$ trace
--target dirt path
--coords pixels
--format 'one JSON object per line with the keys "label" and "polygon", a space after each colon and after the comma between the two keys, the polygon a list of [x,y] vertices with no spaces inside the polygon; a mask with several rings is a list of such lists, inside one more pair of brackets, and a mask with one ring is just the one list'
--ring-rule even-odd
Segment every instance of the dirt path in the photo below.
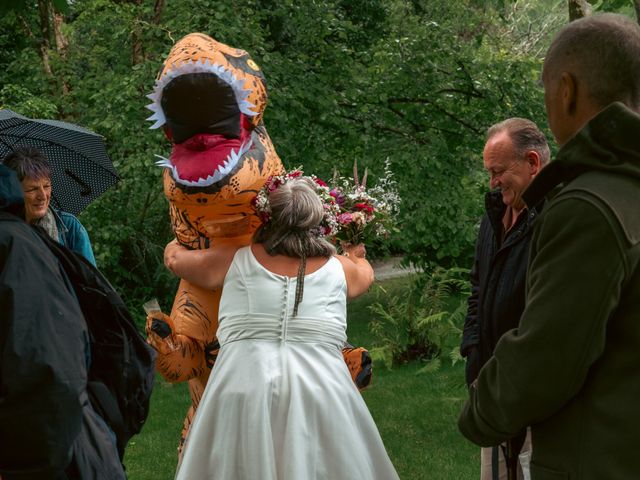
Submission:
{"label": "dirt path", "polygon": [[391,257],[381,261],[372,261],[371,263],[375,273],[375,280],[382,280],[399,277],[405,275],[416,272],[418,270],[413,267],[401,267],[400,264],[402,257]]}

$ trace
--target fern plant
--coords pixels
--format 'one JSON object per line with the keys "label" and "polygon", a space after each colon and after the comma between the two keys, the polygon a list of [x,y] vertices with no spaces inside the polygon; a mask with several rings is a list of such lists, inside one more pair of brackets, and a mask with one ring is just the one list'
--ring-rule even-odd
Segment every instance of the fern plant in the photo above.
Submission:
{"label": "fern plant", "polygon": [[369,350],[374,361],[381,361],[387,368],[414,360],[422,360],[427,364],[419,371],[423,373],[438,370],[444,357],[454,364],[461,359],[458,351],[462,333],[462,327],[466,312],[466,299],[469,293],[468,270],[458,267],[447,269],[436,267],[433,271],[417,275],[409,287],[406,295],[391,295],[381,286],[377,286],[376,301],[369,307],[374,317],[370,324],[370,329],[376,340],[376,345]]}

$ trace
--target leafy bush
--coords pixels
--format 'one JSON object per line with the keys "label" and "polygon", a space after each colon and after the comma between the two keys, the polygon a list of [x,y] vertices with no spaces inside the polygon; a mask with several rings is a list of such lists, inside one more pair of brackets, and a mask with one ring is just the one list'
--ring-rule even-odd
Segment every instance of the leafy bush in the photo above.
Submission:
{"label": "leafy bush", "polygon": [[[269,89],[269,103],[264,121],[278,153],[288,168],[303,164],[305,171],[329,179],[333,170],[349,172],[356,158],[360,167],[369,169],[371,179],[385,179],[385,161],[388,157],[401,200],[397,234],[367,246],[370,256],[405,255],[406,260],[424,268],[434,263],[444,266],[470,265],[486,185],[481,159],[485,128],[509,116],[528,117],[546,129],[542,90],[538,85],[542,55],[554,30],[566,21],[566,4],[558,0],[531,2],[478,1],[326,0],[311,2],[239,0],[232,2],[185,0],[181,2],[100,0],[41,0],[1,2],[0,23],[0,105],[28,116],[72,121],[104,136],[121,182],[85,210],[80,219],[89,232],[99,265],[136,313],[141,303],[156,295],[167,308],[177,284],[162,266],[162,249],[172,236],[159,168],[154,163],[156,154],[169,155],[171,146],[159,130],[150,131],[145,104],[163,60],[177,39],[190,32],[202,31],[227,44],[247,50],[264,71]],[[54,5],[62,14],[43,22],[42,8]],[[603,2],[612,8],[622,8],[622,1]],[[60,43],[53,31],[58,21],[60,29]]]}
{"label": "leafy bush", "polygon": [[387,291],[379,285],[376,300],[369,308],[375,316],[369,326],[376,340],[377,345],[369,350],[374,360],[382,361],[388,368],[414,360],[421,360],[428,363],[419,372],[435,371],[440,367],[443,357],[450,359],[453,364],[460,360],[459,349],[466,310],[466,299],[469,293],[468,269],[458,268],[445,269],[437,266],[432,272],[418,274],[409,288],[408,295],[397,295],[387,296]]}

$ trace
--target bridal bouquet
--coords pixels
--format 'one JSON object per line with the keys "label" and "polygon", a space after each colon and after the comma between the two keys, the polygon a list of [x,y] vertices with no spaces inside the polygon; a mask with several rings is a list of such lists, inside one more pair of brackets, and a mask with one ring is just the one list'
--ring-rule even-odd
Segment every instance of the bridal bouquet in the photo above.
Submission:
{"label": "bridal bouquet", "polygon": [[[330,185],[313,175],[307,175],[314,183],[316,193],[323,203],[324,216],[317,230],[317,235],[326,237],[339,244],[344,242],[350,244],[369,243],[376,238],[385,237],[393,230],[400,200],[396,190],[396,184],[387,160],[385,165],[383,178],[373,187],[367,188],[366,183],[368,175],[366,169],[361,182],[358,176],[357,164],[354,164],[354,178],[339,177],[336,173]],[[271,207],[269,201],[269,194],[291,180],[305,175],[299,167],[290,171],[270,177],[252,200],[252,206],[263,224],[267,224],[271,218]]]}
{"label": "bridal bouquet", "polygon": [[337,216],[338,231],[335,235],[336,240],[352,244],[369,243],[376,238],[385,237],[394,230],[395,218],[398,212],[400,198],[396,189],[396,184],[387,158],[384,170],[384,175],[373,187],[367,188],[366,184],[368,173],[366,168],[361,182],[358,175],[357,164],[354,162],[354,174],[353,178],[340,177],[335,174],[330,189],[330,194],[334,197],[339,208],[339,212]]}

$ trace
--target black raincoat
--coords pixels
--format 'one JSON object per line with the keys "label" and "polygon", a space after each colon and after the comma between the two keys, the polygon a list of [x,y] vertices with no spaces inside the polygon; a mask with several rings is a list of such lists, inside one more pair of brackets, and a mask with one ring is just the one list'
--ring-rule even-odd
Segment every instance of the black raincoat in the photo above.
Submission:
{"label": "black raincoat", "polygon": [[90,405],[85,389],[90,356],[88,334],[84,319],[72,288],[57,259],[40,239],[32,227],[22,220],[23,202],[21,187],[14,173],[0,164],[0,476],[2,480],[25,479],[124,479],[125,475],[116,450],[112,433]]}

